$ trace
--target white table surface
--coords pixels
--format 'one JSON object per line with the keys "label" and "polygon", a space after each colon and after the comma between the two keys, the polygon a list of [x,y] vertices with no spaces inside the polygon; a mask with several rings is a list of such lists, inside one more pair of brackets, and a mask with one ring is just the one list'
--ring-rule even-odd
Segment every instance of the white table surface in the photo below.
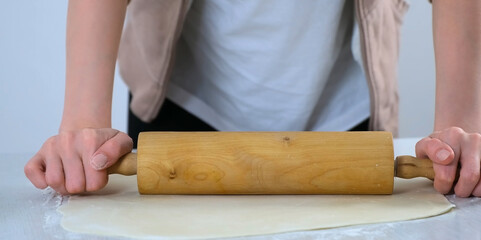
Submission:
{"label": "white table surface", "polygon": [[[66,202],[66,198],[58,196],[50,190],[39,190],[33,187],[23,174],[23,166],[34,153],[0,154],[0,186],[2,190],[0,194],[0,239],[119,239],[119,237],[112,238],[99,236],[79,234],[66,231],[59,225],[61,216],[55,209]],[[362,225],[323,230],[296,232],[281,234],[250,237],[241,239],[366,239],[481,239],[481,198],[457,198],[453,195],[448,195],[447,199],[456,205],[455,209],[446,214],[425,219],[398,222]],[[395,156],[408,154],[413,155],[415,142],[419,139],[394,139]]]}

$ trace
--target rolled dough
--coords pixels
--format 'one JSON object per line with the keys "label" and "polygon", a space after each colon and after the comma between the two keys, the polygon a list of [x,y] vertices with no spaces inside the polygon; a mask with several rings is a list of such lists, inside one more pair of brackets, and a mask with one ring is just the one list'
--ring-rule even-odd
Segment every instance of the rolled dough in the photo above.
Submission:
{"label": "rolled dough", "polygon": [[70,197],[69,202],[58,209],[63,215],[61,224],[66,230],[83,233],[141,238],[149,238],[158,237],[187,239],[227,237],[257,235],[338,227],[352,225],[406,220],[429,217],[445,213],[454,207],[444,196],[435,192],[430,181],[425,179],[395,180],[394,195],[371,196],[351,195],[338,196],[326,195],[264,195],[242,196],[156,195],[138,195],[135,176],[129,177],[113,175],[105,189],[93,194]]}

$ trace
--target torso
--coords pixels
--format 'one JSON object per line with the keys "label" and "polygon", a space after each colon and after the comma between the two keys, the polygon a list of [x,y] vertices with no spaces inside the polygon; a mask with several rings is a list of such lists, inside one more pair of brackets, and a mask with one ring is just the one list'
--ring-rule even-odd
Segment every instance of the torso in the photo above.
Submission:
{"label": "torso", "polygon": [[224,1],[195,1],[187,17],[177,53],[177,59],[167,95],[173,101],[219,130],[230,131],[271,131],[330,130],[341,131],[349,129],[369,116],[369,98],[367,86],[359,62],[354,59],[351,49],[353,21],[352,1],[291,1],[287,0],[241,1]]}

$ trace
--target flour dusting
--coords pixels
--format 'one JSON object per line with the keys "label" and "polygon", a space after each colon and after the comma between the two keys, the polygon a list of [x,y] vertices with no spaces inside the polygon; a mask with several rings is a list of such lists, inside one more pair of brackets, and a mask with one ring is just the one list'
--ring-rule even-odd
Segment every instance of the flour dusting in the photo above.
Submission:
{"label": "flour dusting", "polygon": [[61,221],[62,215],[57,210],[60,206],[68,201],[69,197],[67,196],[63,196],[51,188],[49,187],[41,191],[42,195],[43,201],[42,205],[45,211],[43,222],[43,228],[46,233],[49,233],[50,236],[55,239],[66,239],[64,238],[73,239],[81,239],[81,235],[65,231],[61,226]]}

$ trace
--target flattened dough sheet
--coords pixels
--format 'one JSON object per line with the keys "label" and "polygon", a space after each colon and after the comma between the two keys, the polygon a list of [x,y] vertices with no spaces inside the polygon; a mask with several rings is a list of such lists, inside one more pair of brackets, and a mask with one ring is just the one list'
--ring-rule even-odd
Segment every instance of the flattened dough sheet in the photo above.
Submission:
{"label": "flattened dough sheet", "polygon": [[66,230],[80,233],[141,238],[155,238],[164,237],[168,239],[176,238],[181,239],[218,238],[270,234],[304,230],[322,229],[361,224],[398,221],[430,217],[447,212],[454,207],[445,197],[434,190],[430,181],[426,179],[395,179],[394,195],[337,195],[262,195],[242,196],[144,195],[138,195],[135,176],[128,177],[112,175],[107,187],[97,193],[83,196],[72,196],[67,203],[58,209],[63,215],[61,223]]}

